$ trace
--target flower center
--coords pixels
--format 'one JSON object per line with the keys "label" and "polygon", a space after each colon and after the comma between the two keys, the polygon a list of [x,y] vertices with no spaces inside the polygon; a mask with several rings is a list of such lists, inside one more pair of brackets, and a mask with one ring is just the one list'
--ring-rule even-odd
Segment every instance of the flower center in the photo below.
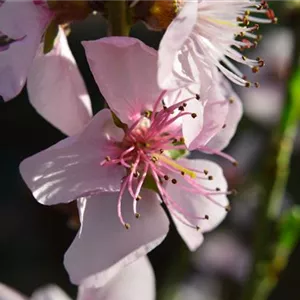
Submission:
{"label": "flower center", "polygon": [[[197,225],[191,224],[182,217],[199,220],[208,219],[208,216],[194,216],[189,212],[185,211],[179,204],[170,197],[165,187],[168,181],[175,185],[179,185],[183,190],[204,195],[209,200],[226,209],[229,207],[223,206],[213,199],[212,196],[218,194],[228,194],[231,192],[216,190],[211,190],[201,185],[195,179],[213,180],[213,176],[210,175],[208,170],[192,170],[177,162],[176,159],[183,156],[188,152],[182,136],[180,119],[184,116],[188,116],[192,118],[197,118],[196,114],[188,111],[187,103],[196,97],[186,99],[168,107],[164,106],[163,97],[165,93],[163,91],[154,106],[153,111],[144,113],[131,127],[126,129],[124,137],[121,142],[114,142],[113,147],[116,153],[115,157],[107,156],[101,165],[122,165],[126,170],[126,175],[122,180],[118,202],[118,215],[122,224],[128,229],[131,226],[123,220],[121,206],[123,194],[127,189],[133,200],[133,212],[138,219],[140,215],[137,211],[137,203],[141,198],[140,194],[142,187],[151,189],[158,193],[163,201],[179,220],[189,226],[198,229]],[[158,107],[162,102],[163,109],[158,112]],[[179,174],[181,180],[177,179]],[[198,94],[195,99],[199,99]]]}

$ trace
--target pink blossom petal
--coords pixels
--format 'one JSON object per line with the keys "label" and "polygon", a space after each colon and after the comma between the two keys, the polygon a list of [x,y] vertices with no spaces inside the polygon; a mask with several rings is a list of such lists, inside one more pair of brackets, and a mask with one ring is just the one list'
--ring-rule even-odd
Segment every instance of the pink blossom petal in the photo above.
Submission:
{"label": "pink blossom petal", "polygon": [[202,130],[198,132],[197,136],[193,136],[194,138],[190,144],[188,145],[190,150],[192,150],[205,145],[217,134],[220,132],[227,119],[229,102],[225,95],[221,93],[220,87],[215,84],[213,88],[211,88],[208,94],[208,98],[204,107],[203,123]]}
{"label": "pink blossom petal", "polygon": [[83,284],[79,289],[79,294],[77,300],[124,300],[140,300],[141,298],[144,300],[155,300],[155,279],[153,270],[147,256],[143,256],[123,269],[122,271],[107,283],[104,287],[100,288],[86,288]]}
{"label": "pink blossom petal", "polygon": [[55,285],[50,285],[40,288],[34,292],[30,299],[33,300],[72,300],[62,289]]}
{"label": "pink blossom petal", "polygon": [[0,6],[0,33],[1,33],[16,41],[10,44],[6,50],[0,52],[0,96],[2,96],[5,102],[16,96],[22,89],[25,83],[30,66],[35,56],[44,31],[51,18],[51,15],[48,10],[44,7],[36,5],[31,1],[11,1],[7,0]]}
{"label": "pink blossom petal", "polygon": [[204,108],[201,102],[195,99],[188,102],[185,110],[189,112],[197,114],[195,118],[189,115],[184,117],[183,122],[182,128],[183,136],[184,137],[186,146],[189,148],[192,143],[202,130],[203,126],[203,118]]}
{"label": "pink blossom petal", "polygon": [[28,185],[37,201],[46,205],[51,205],[59,203],[68,202],[92,193],[104,191],[115,191],[119,190],[121,179],[124,174],[124,170],[118,166],[101,166],[100,164],[104,159],[110,153],[106,143],[110,139],[108,127],[116,127],[113,123],[110,111],[106,109],[99,112],[83,132],[79,135],[68,138],[45,150],[24,160],[20,166],[21,175],[26,183]]}
{"label": "pink blossom petal", "polygon": [[140,41],[134,38],[124,37],[111,37],[93,41],[89,41],[83,42],[89,64],[102,94],[110,107],[124,123],[128,124],[138,118],[144,111],[153,107],[154,102],[158,97],[161,92],[156,82],[157,66],[157,54],[155,50],[147,46]]}
{"label": "pink blossom petal", "polygon": [[[185,216],[179,216],[195,227],[196,224],[201,229],[198,231],[194,228],[189,227],[180,221],[175,217],[173,212],[171,210],[170,212],[177,228],[179,233],[191,251],[195,251],[199,247],[203,240],[202,232],[210,231],[220,224],[221,221],[225,218],[226,214],[225,208],[219,206],[203,196],[199,194],[182,189],[179,184],[168,183],[167,188],[166,186],[167,191],[174,201],[175,201],[186,211],[193,216],[202,217],[208,216],[209,219],[200,220]],[[215,191],[217,187],[222,191],[227,191],[227,183],[222,170],[217,164],[206,160],[190,159],[182,159],[178,162],[184,166],[191,169],[207,170],[209,175],[213,176],[213,180],[203,179],[196,178],[196,182],[207,188],[211,189]],[[228,205],[228,200],[226,195],[213,195],[213,199],[221,205],[224,206]],[[174,178],[180,182],[180,175],[174,175]]]}
{"label": "pink blossom petal", "polygon": [[223,81],[226,99],[229,99],[228,112],[225,121],[224,120],[225,127],[221,129],[221,131],[211,139],[207,145],[207,147],[212,149],[219,150],[225,149],[234,135],[236,131],[238,124],[242,118],[243,110],[242,104],[240,99],[236,93],[232,89],[228,81],[224,82]]}
{"label": "pink blossom petal", "polygon": [[22,295],[16,291],[5,285],[1,283],[0,284],[0,300],[28,300],[28,298]]}
{"label": "pink blossom petal", "polygon": [[68,45],[67,40],[62,28],[60,28],[53,50],[45,55],[41,53],[34,60],[28,76],[27,87],[30,101],[39,114],[40,114],[48,121],[67,135],[73,135],[79,133],[90,119],[92,115],[92,111],[90,99],[79,71],[75,60]]}
{"label": "pink blossom petal", "polygon": [[[198,1],[187,1],[180,13],[170,25],[167,30],[160,44],[158,55],[158,82],[161,88],[166,89],[174,89],[193,81],[193,73],[191,70],[187,73],[179,75],[178,68],[180,69],[180,65],[183,63],[177,55],[186,41],[196,22]],[[184,54],[183,58],[188,59],[189,52]]]}
{"label": "pink blossom petal", "polygon": [[117,213],[117,203],[118,193],[102,193],[87,199],[82,225],[81,234],[77,236],[65,255],[65,266],[70,276],[71,281],[75,284],[80,284],[84,283],[87,288],[96,288],[102,286],[121,271],[124,267],[150,251],[163,241],[168,231],[169,223],[167,216],[160,205],[157,194],[145,189],[141,194],[142,198],[138,204],[138,210],[142,217],[138,219],[134,216],[132,205],[132,198],[129,194],[125,194],[122,201],[122,213],[124,220],[132,226],[127,231],[120,222]]}

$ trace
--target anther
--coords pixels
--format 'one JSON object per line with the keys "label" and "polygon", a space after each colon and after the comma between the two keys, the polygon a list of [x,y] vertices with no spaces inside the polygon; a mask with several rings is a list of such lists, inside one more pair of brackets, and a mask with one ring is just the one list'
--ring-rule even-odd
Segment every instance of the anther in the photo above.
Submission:
{"label": "anther", "polygon": [[229,103],[232,104],[234,103],[234,99],[233,98],[229,98]]}
{"label": "anther", "polygon": [[168,175],[164,175],[164,179],[167,180],[169,180],[169,176]]}
{"label": "anther", "polygon": [[185,172],[183,171],[181,171],[181,175],[184,176],[185,174]]}
{"label": "anther", "polygon": [[138,172],[136,172],[132,175],[136,178],[139,177],[140,173]]}
{"label": "anther", "polygon": [[152,156],[151,159],[152,162],[155,163],[158,161],[158,158],[154,156]]}
{"label": "anther", "polygon": [[255,82],[254,85],[257,89],[258,88],[260,87],[260,84],[257,82]]}
{"label": "anther", "polygon": [[254,66],[253,68],[252,66],[252,71],[253,73],[257,73],[259,71],[259,67],[258,66]]}
{"label": "anther", "polygon": [[194,228],[198,231],[201,229],[199,228],[201,227],[197,226]]}
{"label": "anther", "polygon": [[213,180],[213,176],[211,174],[209,177],[208,175],[208,180]]}
{"label": "anther", "polygon": [[183,106],[179,106],[178,109],[180,111],[184,111],[184,107]]}
{"label": "anther", "polygon": [[206,176],[208,174],[208,170],[204,169],[203,171]]}
{"label": "anther", "polygon": [[196,100],[200,100],[200,95],[198,94],[195,95],[196,99]]}
{"label": "anther", "polygon": [[193,113],[191,114],[192,118],[196,118],[197,116],[197,114],[195,113]]}
{"label": "anther", "polygon": [[232,206],[228,205],[225,207],[225,209],[227,212],[231,211],[231,207]]}
{"label": "anther", "polygon": [[175,183],[176,185],[177,181],[176,179],[172,179],[171,181],[174,185]]}
{"label": "anther", "polygon": [[151,116],[151,111],[146,111],[145,110],[144,115],[146,118],[150,118]]}
{"label": "anther", "polygon": [[185,103],[183,103],[183,107],[186,107],[188,105]]}
{"label": "anther", "polygon": [[232,189],[231,191],[231,195],[236,196],[238,192],[236,191],[238,190]]}
{"label": "anther", "polygon": [[165,152],[163,151],[165,150],[161,149],[158,151],[162,154]]}
{"label": "anther", "polygon": [[221,189],[218,187],[216,187],[216,191],[220,191]]}
{"label": "anther", "polygon": [[184,136],[183,138],[182,136],[179,140],[180,143],[184,144],[185,142]]}
{"label": "anther", "polygon": [[233,161],[235,162],[232,162],[233,166],[237,167],[238,166],[238,162],[237,161]]}
{"label": "anther", "polygon": [[130,224],[129,223],[125,223],[124,226],[127,230],[130,229]]}
{"label": "anther", "polygon": [[105,159],[106,161],[110,161],[111,160],[110,156],[106,156]]}
{"label": "anther", "polygon": [[249,88],[251,85],[251,84],[248,80],[245,84],[245,87]]}
{"label": "anther", "polygon": [[205,215],[205,219],[208,220],[209,220],[209,216],[207,215]]}
{"label": "anther", "polygon": [[141,213],[136,213],[135,216],[138,220],[139,219],[141,215],[139,214]]}
{"label": "anther", "polygon": [[142,198],[139,194],[136,198],[136,201],[140,201]]}
{"label": "anther", "polygon": [[224,129],[226,126],[226,124],[223,124],[222,128]]}
{"label": "anther", "polygon": [[242,58],[245,62],[247,58],[246,57],[246,56],[243,55]]}

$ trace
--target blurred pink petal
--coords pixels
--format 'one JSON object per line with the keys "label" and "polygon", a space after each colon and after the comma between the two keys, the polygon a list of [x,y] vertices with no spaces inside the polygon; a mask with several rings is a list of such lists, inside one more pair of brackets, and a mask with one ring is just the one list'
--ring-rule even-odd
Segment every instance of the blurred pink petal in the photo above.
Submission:
{"label": "blurred pink petal", "polygon": [[141,216],[138,220],[132,212],[132,201],[129,194],[124,195],[122,209],[123,216],[130,225],[130,229],[128,231],[121,226],[116,212],[118,193],[102,193],[86,200],[83,216],[83,221],[81,231],[77,236],[68,250],[65,255],[65,266],[70,276],[71,281],[75,284],[80,284],[84,283],[85,287],[99,287],[105,285],[127,265],[146,254],[162,242],[168,232],[169,226],[169,222],[167,217],[160,205],[158,197],[154,192],[147,190],[143,190],[141,194],[143,198],[139,203],[139,212]]}
{"label": "blurred pink petal", "polygon": [[75,60],[69,48],[67,40],[62,28],[60,28],[54,47],[50,52],[45,55],[41,53],[35,57],[28,76],[27,87],[30,101],[39,114],[43,116],[48,121],[67,135],[73,135],[79,133],[90,119],[92,115],[92,110],[89,96]]}
{"label": "blurred pink petal", "polygon": [[[215,191],[215,196],[208,198],[199,192],[185,190],[178,184],[168,183],[166,189],[177,205],[179,205],[185,211],[179,216],[192,226],[189,227],[182,223],[176,216],[180,214],[180,210],[176,212],[171,209],[170,212],[178,230],[184,240],[191,251],[195,251],[200,246],[203,241],[202,232],[210,231],[219,225],[226,215],[226,211],[225,209],[229,202],[226,195],[227,193],[227,183],[221,168],[215,163],[205,160],[199,160],[193,159],[189,160],[185,159],[181,159],[179,162],[187,168],[194,169],[205,169],[212,178],[211,181],[203,177],[203,179],[197,178],[195,181],[202,186],[212,191]],[[173,174],[172,176],[179,182],[182,175]],[[195,231],[195,225],[199,226],[199,231]]]}
{"label": "blurred pink petal", "polygon": [[13,289],[1,283],[0,284],[0,300],[29,300],[28,298],[22,295]]}
{"label": "blurred pink petal", "polygon": [[[155,279],[153,269],[146,255],[133,262],[127,266],[104,286],[99,288],[86,288],[84,284],[79,287],[79,294],[77,300],[137,300],[141,299],[142,294],[143,300],[155,300]],[[95,286],[97,286],[97,280],[95,280]]]}
{"label": "blurred pink petal", "polygon": [[[34,292],[30,298],[24,296],[19,293],[11,288],[1,283],[0,284],[0,300],[71,300],[71,298],[61,289],[57,286],[55,285],[49,285],[39,288]],[[95,300],[97,299],[92,299]]]}
{"label": "blurred pink petal", "polygon": [[46,150],[26,159],[21,163],[20,168],[21,173],[24,180],[31,190],[35,198],[41,203],[47,205],[51,205],[64,202],[69,202],[83,196],[102,191],[118,191],[121,179],[124,174],[122,168],[115,166],[111,168],[101,167],[100,164],[109,152],[108,145],[110,127],[114,126],[111,118],[111,114],[109,110],[105,109],[96,115],[82,134],[64,140]]}
{"label": "blurred pink petal", "polygon": [[55,285],[46,285],[48,286],[44,286],[36,290],[32,295],[30,299],[31,300],[72,300],[62,289]]}
{"label": "blurred pink petal", "polygon": [[2,96],[5,102],[16,96],[22,89],[24,85],[32,62],[37,52],[42,36],[47,25],[51,19],[51,13],[43,6],[34,4],[33,1],[15,1],[7,0],[0,6],[0,34],[17,41],[10,43],[8,48],[0,50],[0,96]]}
{"label": "blurred pink petal", "polygon": [[195,253],[193,257],[194,266],[200,271],[204,271],[209,273],[226,275],[237,281],[243,282],[245,280],[251,265],[251,258],[249,249],[236,237],[230,232],[222,232],[213,232],[206,240],[205,244],[201,248],[201,250]]}

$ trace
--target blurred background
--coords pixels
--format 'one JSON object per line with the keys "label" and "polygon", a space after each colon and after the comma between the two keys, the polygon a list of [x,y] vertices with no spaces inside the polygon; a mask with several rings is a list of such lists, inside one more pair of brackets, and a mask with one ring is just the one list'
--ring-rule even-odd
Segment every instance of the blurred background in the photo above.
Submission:
{"label": "blurred background", "polygon": [[[205,234],[205,242],[196,253],[190,253],[174,229],[161,246],[149,254],[156,273],[158,296],[158,300],[237,300],[241,298],[254,261],[253,250],[262,226],[260,212],[266,186],[265,177],[265,167],[268,161],[275,161],[275,157],[270,146],[288,102],[291,77],[298,65],[298,46],[300,35],[295,39],[295,34],[300,23],[300,9],[294,2],[270,2],[280,20],[277,25],[262,27],[263,38],[258,48],[246,54],[253,57],[261,56],[267,64],[258,74],[252,75],[246,70],[260,84],[260,88],[236,89],[244,104],[244,117],[232,142],[225,151],[235,157],[240,162],[237,169],[224,160],[217,160],[224,168],[230,187],[238,190],[238,194],[231,198],[232,209],[225,221],[213,232]],[[37,203],[23,182],[18,170],[19,163],[25,158],[54,144],[65,136],[41,118],[29,104],[25,88],[20,95],[8,103],[0,103],[0,280],[27,295],[31,294],[36,288],[49,283],[56,283],[75,299],[76,287],[71,285],[66,272],[63,267],[63,256],[76,233],[76,222],[71,216],[75,209],[71,206],[46,207]],[[265,278],[270,285],[276,285],[268,299],[272,300],[293,299],[300,299],[300,251],[299,234],[300,224],[297,208],[291,213],[286,214],[296,204],[300,204],[299,180],[300,176],[300,137],[295,135],[288,183],[283,198],[282,212],[284,220],[274,227],[277,235],[289,240],[286,253],[291,254],[285,269],[286,254],[277,257],[278,261],[261,267],[267,270]],[[95,114],[103,105],[103,100],[90,72],[81,45],[81,41],[99,38],[106,35],[106,22],[98,15],[94,15],[82,23],[74,23],[69,38],[69,43],[83,76],[92,100]],[[143,24],[137,24],[132,28],[131,35],[140,39],[150,46],[157,49],[162,33],[148,31]],[[263,241],[267,244],[272,243],[272,233]]]}

